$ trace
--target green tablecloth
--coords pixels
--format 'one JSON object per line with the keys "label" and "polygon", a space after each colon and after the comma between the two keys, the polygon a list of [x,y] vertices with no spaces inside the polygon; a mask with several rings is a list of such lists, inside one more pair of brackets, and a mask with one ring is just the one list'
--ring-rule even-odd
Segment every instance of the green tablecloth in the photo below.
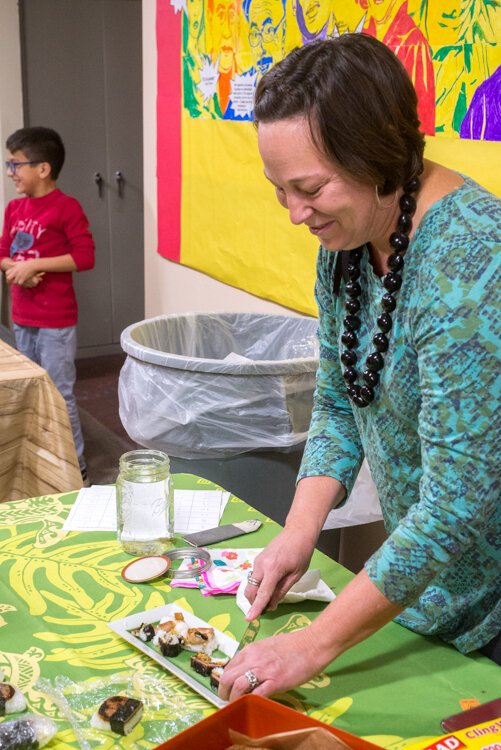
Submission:
{"label": "green tablecloth", "polygon": [[[55,704],[35,686],[40,677],[53,681],[59,674],[80,685],[97,677],[138,672],[154,675],[181,698],[192,719],[201,719],[216,709],[176,678],[113,633],[106,624],[127,615],[174,602],[190,610],[216,627],[239,639],[247,625],[232,596],[203,597],[198,590],[171,588],[165,579],[141,585],[128,585],[119,575],[124,565],[132,559],[120,549],[114,533],[62,533],[62,526],[77,493],[15,501],[0,505],[0,670],[25,693],[31,710],[55,717],[61,730],[48,748],[66,749],[79,747],[74,735]],[[356,646],[310,683],[279,699],[326,722],[387,747],[398,748],[412,741],[441,734],[440,719],[459,710],[469,701],[484,702],[500,696],[500,668],[478,653],[466,657],[436,639],[419,636],[392,622],[369,640]],[[285,604],[262,618],[259,638],[307,624],[325,606],[321,603],[307,602],[301,605]],[[250,536],[228,541],[230,547],[263,547],[278,531],[277,525],[232,495],[220,523],[227,523],[257,517],[264,521],[262,528]],[[317,551],[310,567],[320,568],[324,580],[336,593],[347,583],[352,574]],[[190,475],[175,475],[175,487],[213,489],[214,484]],[[116,736],[102,747],[121,746]],[[152,747],[144,738],[137,746]]]}

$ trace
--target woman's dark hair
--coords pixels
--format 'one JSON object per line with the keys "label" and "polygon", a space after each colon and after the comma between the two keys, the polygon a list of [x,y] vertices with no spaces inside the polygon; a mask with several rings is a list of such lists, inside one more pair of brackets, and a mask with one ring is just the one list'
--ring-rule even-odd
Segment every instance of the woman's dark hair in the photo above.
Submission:
{"label": "woman's dark hair", "polygon": [[11,153],[20,150],[32,161],[46,162],[50,164],[52,179],[57,180],[65,159],[65,150],[63,142],[59,134],[50,128],[39,126],[35,127],[28,127],[17,130],[7,138],[6,147]]}
{"label": "woman's dark hair", "polygon": [[336,38],[312,43],[294,50],[264,75],[257,85],[254,108],[254,121],[256,125],[303,115],[308,120],[312,139],[319,150],[353,177],[364,183],[377,186],[380,195],[390,194],[423,171],[424,135],[420,132],[417,111],[417,97],[412,83],[403,65],[388,47],[371,36],[351,33]]}

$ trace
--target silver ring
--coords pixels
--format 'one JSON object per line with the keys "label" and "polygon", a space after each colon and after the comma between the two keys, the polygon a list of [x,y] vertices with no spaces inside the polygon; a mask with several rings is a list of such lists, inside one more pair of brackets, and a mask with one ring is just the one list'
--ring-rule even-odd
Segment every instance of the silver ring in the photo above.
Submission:
{"label": "silver ring", "polygon": [[247,580],[249,584],[255,586],[259,586],[261,583],[261,581],[253,577],[252,574],[253,571],[250,571],[247,576]]}
{"label": "silver ring", "polygon": [[259,682],[254,672],[250,670],[247,670],[244,675],[247,679],[249,684],[249,692],[252,692],[259,684]]}

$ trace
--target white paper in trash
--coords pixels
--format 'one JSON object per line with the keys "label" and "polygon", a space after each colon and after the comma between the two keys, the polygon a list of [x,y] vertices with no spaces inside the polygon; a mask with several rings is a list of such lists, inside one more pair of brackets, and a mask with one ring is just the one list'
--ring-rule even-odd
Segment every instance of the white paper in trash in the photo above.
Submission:
{"label": "white paper in trash", "polygon": [[382,520],[382,515],[380,503],[377,491],[373,481],[367,462],[364,458],[360,471],[353,488],[352,492],[343,506],[333,510],[329,513],[323,526],[323,530],[353,526]]}
{"label": "white paper in trash", "polygon": [[[335,594],[320,577],[320,570],[316,569],[312,569],[307,571],[285,595],[282,599],[280,603],[289,603],[300,602],[308,599],[318,601],[330,602],[335,598]],[[242,581],[237,591],[236,600],[237,605],[246,615],[250,609],[251,605],[245,596],[244,592],[247,585],[247,579]]]}
{"label": "white paper in trash", "polygon": [[253,360],[247,357],[238,354],[234,352],[230,352],[222,361],[227,364],[246,364],[253,363]]}

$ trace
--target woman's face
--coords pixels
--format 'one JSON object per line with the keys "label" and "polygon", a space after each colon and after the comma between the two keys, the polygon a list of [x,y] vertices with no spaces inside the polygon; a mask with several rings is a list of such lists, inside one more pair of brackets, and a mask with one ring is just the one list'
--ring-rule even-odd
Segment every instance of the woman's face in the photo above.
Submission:
{"label": "woman's face", "polygon": [[291,222],[298,225],[305,224],[325,249],[333,251],[353,249],[366,242],[374,241],[386,235],[389,222],[387,212],[382,212],[376,203],[374,187],[356,181],[318,151],[312,141],[307,121],[301,117],[269,123],[260,123],[258,129],[258,145],[267,179],[274,185],[277,197],[281,205],[288,210]]}

